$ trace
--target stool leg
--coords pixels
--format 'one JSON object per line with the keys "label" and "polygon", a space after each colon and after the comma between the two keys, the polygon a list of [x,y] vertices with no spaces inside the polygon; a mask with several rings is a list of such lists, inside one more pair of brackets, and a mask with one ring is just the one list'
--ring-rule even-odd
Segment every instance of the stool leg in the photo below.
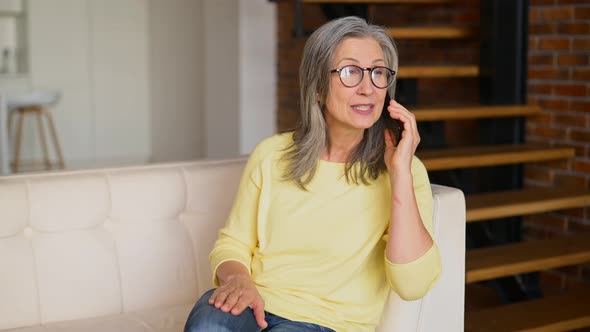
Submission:
{"label": "stool leg", "polygon": [[45,115],[47,117],[54,144],[58,158],[58,162],[59,168],[63,169],[65,168],[65,164],[60,144],[57,136],[57,132],[50,112],[43,108],[42,111]]}
{"label": "stool leg", "polygon": [[14,154],[13,169],[15,173],[19,171],[20,163],[20,158],[21,148],[23,136],[24,116],[25,114],[22,109],[20,109],[16,112],[18,112],[18,127],[16,137],[16,141]]}
{"label": "stool leg", "polygon": [[9,111],[8,116],[8,125],[7,129],[8,139],[9,143],[12,138],[12,131],[13,127],[14,113],[15,115],[16,111]]}
{"label": "stool leg", "polygon": [[35,109],[35,113],[37,118],[38,126],[43,153],[44,161],[45,168],[49,170],[51,169],[51,164],[49,156],[48,148],[42,119],[42,111],[39,109]]}

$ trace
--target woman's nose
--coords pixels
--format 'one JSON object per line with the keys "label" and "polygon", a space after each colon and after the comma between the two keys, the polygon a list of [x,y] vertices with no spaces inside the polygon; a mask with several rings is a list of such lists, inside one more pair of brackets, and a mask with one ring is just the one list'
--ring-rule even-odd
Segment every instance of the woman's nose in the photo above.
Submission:
{"label": "woman's nose", "polygon": [[359,85],[358,84],[358,88],[357,92],[361,94],[368,95],[372,94],[374,91],[374,87],[370,77],[370,73],[366,73],[368,74],[363,75],[363,77]]}

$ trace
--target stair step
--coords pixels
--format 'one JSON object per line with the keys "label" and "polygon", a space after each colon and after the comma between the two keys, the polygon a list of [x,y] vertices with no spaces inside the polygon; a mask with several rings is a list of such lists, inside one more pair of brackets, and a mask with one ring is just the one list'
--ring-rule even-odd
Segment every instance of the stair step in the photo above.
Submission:
{"label": "stair step", "polygon": [[344,4],[348,3],[361,4],[418,4],[425,3],[423,4],[442,3],[448,3],[456,1],[454,0],[303,0],[304,3],[335,3]]}
{"label": "stair step", "polygon": [[470,119],[509,117],[528,116],[537,115],[542,112],[541,108],[535,105],[507,105],[503,106],[472,106],[450,107],[415,109],[411,110],[415,116],[417,121],[440,121],[447,120]]}
{"label": "stair step", "polygon": [[487,332],[506,331],[541,332],[568,331],[590,326],[590,306],[588,302],[590,291],[577,291],[565,295],[553,296],[535,300],[511,304],[493,308],[470,312],[466,313],[465,332]]}
{"label": "stair step", "polygon": [[552,160],[569,158],[575,156],[575,150],[572,148],[558,148],[542,146],[535,144],[516,144],[514,145],[504,145],[482,146],[442,149],[417,151],[417,155],[423,162],[429,171],[473,167],[491,166],[500,165]]}
{"label": "stair step", "polygon": [[537,188],[518,191],[506,191],[466,195],[466,202],[467,209],[466,216],[467,222],[472,222],[499,218],[525,215],[579,207],[590,206],[590,191],[582,189],[562,188]]}
{"label": "stair step", "polygon": [[460,66],[400,66],[397,75],[398,78],[437,78],[460,77],[479,77],[479,67],[475,65],[462,65]]}
{"label": "stair step", "polygon": [[474,35],[474,33],[472,29],[456,27],[436,27],[395,27],[387,28],[386,30],[389,35],[396,39],[452,39],[465,38]]}
{"label": "stair step", "polygon": [[470,283],[523,273],[539,271],[560,267],[590,262],[590,234],[584,234],[573,236],[566,236],[552,239],[527,241],[485,248],[469,249],[466,254],[466,283]]}

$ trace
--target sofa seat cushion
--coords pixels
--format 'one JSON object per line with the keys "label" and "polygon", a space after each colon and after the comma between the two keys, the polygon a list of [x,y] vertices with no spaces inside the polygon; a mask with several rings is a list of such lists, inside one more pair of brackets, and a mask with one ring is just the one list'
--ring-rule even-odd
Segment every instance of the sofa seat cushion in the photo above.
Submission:
{"label": "sofa seat cushion", "polygon": [[156,309],[134,312],[123,314],[86,319],[60,322],[47,324],[42,326],[33,326],[10,330],[6,330],[6,332],[77,332],[81,331],[88,332],[175,332],[182,331],[189,313],[193,306],[193,304],[160,309]]}

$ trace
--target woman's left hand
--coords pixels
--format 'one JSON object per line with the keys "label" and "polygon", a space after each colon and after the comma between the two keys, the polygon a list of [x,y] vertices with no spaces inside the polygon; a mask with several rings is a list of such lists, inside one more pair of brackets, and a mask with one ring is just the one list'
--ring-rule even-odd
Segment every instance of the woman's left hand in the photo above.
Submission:
{"label": "woman's left hand", "polygon": [[401,138],[396,147],[394,144],[394,140],[388,130],[385,130],[385,149],[384,160],[390,174],[394,171],[411,171],[411,163],[416,150],[420,142],[420,138],[417,127],[415,116],[395,100],[391,100],[387,108],[390,118],[401,121],[403,128]]}

